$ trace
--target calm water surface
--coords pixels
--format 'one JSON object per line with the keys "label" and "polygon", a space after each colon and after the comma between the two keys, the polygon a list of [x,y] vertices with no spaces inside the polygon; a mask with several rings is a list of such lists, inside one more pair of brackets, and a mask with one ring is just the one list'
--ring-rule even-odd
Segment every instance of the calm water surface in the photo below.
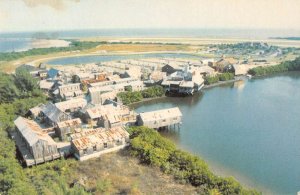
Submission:
{"label": "calm water surface", "polygon": [[146,54],[118,55],[97,55],[79,56],[67,57],[54,59],[47,62],[47,64],[54,65],[61,65],[80,64],[93,63],[110,61],[119,60],[131,59],[148,58],[189,58],[193,59],[194,58],[200,60],[200,57],[195,55],[190,54],[176,53],[150,53]]}
{"label": "calm water surface", "polygon": [[137,106],[136,111],[139,112],[147,111],[178,106],[183,114],[183,121],[180,132],[174,132],[164,133],[164,135],[175,141],[180,147],[204,158],[217,173],[223,175],[233,175],[243,183],[249,186],[257,188],[265,193],[280,194],[296,194],[300,189],[300,72],[283,74],[272,77],[251,80],[205,90],[201,93],[192,97],[176,98],[167,98],[144,103]]}

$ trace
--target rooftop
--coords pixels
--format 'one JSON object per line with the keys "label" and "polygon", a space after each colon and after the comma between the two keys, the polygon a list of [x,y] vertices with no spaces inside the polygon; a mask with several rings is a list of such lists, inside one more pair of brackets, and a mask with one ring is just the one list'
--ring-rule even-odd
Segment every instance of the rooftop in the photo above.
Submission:
{"label": "rooftop", "polygon": [[81,150],[89,148],[97,145],[100,144],[106,143],[110,141],[115,141],[119,140],[123,138],[127,138],[129,135],[129,134],[125,129],[124,127],[116,127],[109,130],[105,130],[101,128],[95,129],[94,129],[87,134],[81,137],[73,139],[72,142],[75,147],[79,150]]}
{"label": "rooftop", "polygon": [[154,111],[141,113],[140,114],[141,119],[145,122],[146,121],[150,121],[163,119],[167,118],[180,117],[182,116],[182,114],[178,107],[176,107],[172,108],[166,109]]}
{"label": "rooftop", "polygon": [[70,127],[76,126],[81,124],[82,123],[80,119],[78,118],[74,118],[76,119],[72,119],[65,121],[57,123],[57,125],[59,128]]}
{"label": "rooftop", "polygon": [[30,146],[34,145],[34,144],[40,140],[43,140],[48,142],[48,144],[55,144],[54,140],[48,135],[46,131],[43,130],[35,121],[24,118],[20,116],[14,121],[14,122],[16,126],[25,139],[26,139]]}
{"label": "rooftop", "polygon": [[56,103],[55,104],[56,107],[61,110],[64,111],[68,109],[80,107],[85,107],[83,106],[87,105],[87,100],[83,98],[74,98],[69,100]]}

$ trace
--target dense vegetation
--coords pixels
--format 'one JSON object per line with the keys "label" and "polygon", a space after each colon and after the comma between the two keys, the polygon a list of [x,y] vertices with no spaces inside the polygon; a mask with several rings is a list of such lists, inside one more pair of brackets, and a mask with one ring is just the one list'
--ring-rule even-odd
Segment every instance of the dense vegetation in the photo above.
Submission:
{"label": "dense vegetation", "polygon": [[152,86],[154,87],[150,87],[142,91],[140,91],[132,92],[131,90],[124,92],[119,93],[118,96],[121,100],[122,100],[123,104],[127,105],[133,103],[141,101],[143,98],[147,98],[162,97],[165,93],[163,87],[159,86]]}
{"label": "dense vegetation", "polygon": [[13,130],[13,121],[19,115],[24,116],[27,111],[38,104],[46,102],[46,98],[40,90],[39,90],[35,80],[27,73],[21,70],[14,75],[11,75],[0,73],[0,149],[0,194],[85,194],[82,187],[78,186],[70,188],[68,182],[67,177],[70,172],[70,167],[75,166],[73,160],[63,161],[65,160],[58,160],[50,163],[46,163],[40,166],[24,169],[22,167],[16,158],[16,148],[13,140],[10,139],[8,133]]}
{"label": "dense vegetation", "polygon": [[3,103],[9,103],[19,99],[37,97],[42,97],[43,95],[39,88],[38,83],[37,85],[37,80],[31,77],[30,75],[26,70],[22,69],[17,69],[15,75],[11,75],[0,72],[0,104]]}
{"label": "dense vegetation", "polygon": [[29,56],[42,55],[44,55],[52,53],[62,52],[79,51],[93,48],[100,44],[102,42],[86,42],[76,41],[72,41],[70,45],[67,47],[61,47],[41,48],[36,48],[25,51],[19,52],[6,52],[0,53],[0,61],[9,61],[18,59]]}
{"label": "dense vegetation", "polygon": [[207,76],[204,78],[205,82],[203,82],[207,85],[213,84],[218,82],[221,81],[225,81],[234,79],[234,75],[233,73],[225,72],[227,73],[223,73],[213,76]]}
{"label": "dense vegetation", "polygon": [[259,67],[254,68],[249,70],[248,73],[255,76],[263,76],[272,74],[277,73],[291,71],[300,71],[300,57],[299,57],[292,61],[290,61],[282,62],[281,64],[273,66]]}
{"label": "dense vegetation", "polygon": [[236,194],[259,194],[258,192],[244,189],[233,177],[226,178],[222,178],[215,175],[210,171],[206,163],[201,159],[186,152],[177,149],[173,143],[160,135],[157,131],[144,127],[133,127],[129,130],[131,135],[130,153],[134,156],[138,157],[142,163],[159,167],[164,172],[168,174],[174,175],[175,178],[182,183],[189,183],[199,188],[200,194],[210,194],[208,193],[233,195]]}

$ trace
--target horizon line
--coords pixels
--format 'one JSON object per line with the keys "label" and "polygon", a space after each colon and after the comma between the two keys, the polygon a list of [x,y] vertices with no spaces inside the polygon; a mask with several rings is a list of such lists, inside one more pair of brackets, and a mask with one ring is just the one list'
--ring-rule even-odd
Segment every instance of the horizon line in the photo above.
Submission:
{"label": "horizon line", "polygon": [[197,27],[153,27],[149,28],[145,27],[146,28],[141,27],[133,28],[130,27],[126,28],[83,28],[63,29],[51,29],[31,30],[8,30],[0,31],[0,34],[13,33],[30,33],[49,32],[56,32],[75,31],[96,31],[105,30],[103,31],[112,30],[263,30],[282,31],[288,31],[290,30],[295,31],[299,31],[300,33],[300,28],[255,28],[227,27],[209,27],[207,28]]}

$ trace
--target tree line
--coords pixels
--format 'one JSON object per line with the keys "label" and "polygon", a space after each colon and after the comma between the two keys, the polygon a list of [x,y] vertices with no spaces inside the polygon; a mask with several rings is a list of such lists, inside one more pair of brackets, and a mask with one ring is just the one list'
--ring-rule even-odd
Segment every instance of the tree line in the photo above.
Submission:
{"label": "tree line", "polygon": [[28,56],[43,55],[54,53],[62,52],[79,51],[93,48],[102,43],[100,42],[94,42],[80,41],[72,40],[69,46],[67,47],[60,47],[40,48],[36,48],[30,49],[26,51],[16,52],[4,52],[0,53],[0,61],[9,61],[18,59],[23,58]]}
{"label": "tree line", "polygon": [[14,75],[1,72],[0,73],[0,104],[3,103],[9,103],[14,101],[18,99],[21,99],[35,97],[39,97],[43,96],[43,94],[39,87],[37,79],[34,79],[25,69],[21,68],[19,68]]}
{"label": "tree line", "polygon": [[147,98],[162,97],[165,93],[163,87],[159,86],[153,86],[141,91],[137,91],[133,92],[131,87],[127,88],[128,91],[119,93],[118,96],[122,101],[123,104],[126,105],[141,101],[142,100],[145,98]]}
{"label": "tree line", "polygon": [[271,74],[284,72],[291,71],[300,71],[300,57],[295,58],[297,59],[291,61],[287,61],[283,62],[278,65],[261,67],[256,67],[249,70],[248,73],[254,76],[262,76],[271,75]]}
{"label": "tree line", "polygon": [[218,74],[214,76],[205,76],[204,79],[204,84],[206,85],[210,85],[216,83],[220,81],[225,81],[234,79],[234,74],[232,73],[227,72],[219,74]]}

